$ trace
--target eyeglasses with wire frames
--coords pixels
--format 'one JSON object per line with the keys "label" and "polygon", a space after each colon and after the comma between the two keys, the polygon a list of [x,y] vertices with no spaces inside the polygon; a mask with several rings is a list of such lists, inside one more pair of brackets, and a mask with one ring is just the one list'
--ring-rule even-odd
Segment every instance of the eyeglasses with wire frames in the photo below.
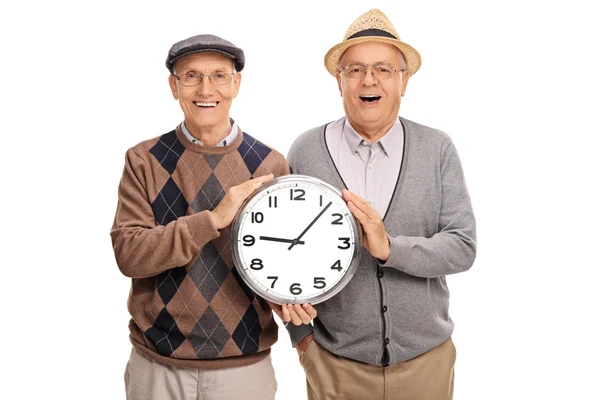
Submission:
{"label": "eyeglasses with wire frames", "polygon": [[179,80],[182,85],[188,87],[196,86],[200,84],[205,76],[208,77],[209,81],[213,84],[218,85],[223,85],[231,82],[232,78],[236,73],[229,73],[218,71],[213,72],[209,74],[198,73],[194,71],[190,71],[180,76],[173,74],[175,79]]}
{"label": "eyeglasses with wire frames", "polygon": [[395,73],[400,72],[404,72],[406,69],[396,69],[386,64],[382,64],[366,65],[358,63],[353,63],[338,69],[338,72],[343,72],[345,76],[351,79],[360,79],[364,78],[370,66],[372,75],[379,79],[388,79],[392,77]]}

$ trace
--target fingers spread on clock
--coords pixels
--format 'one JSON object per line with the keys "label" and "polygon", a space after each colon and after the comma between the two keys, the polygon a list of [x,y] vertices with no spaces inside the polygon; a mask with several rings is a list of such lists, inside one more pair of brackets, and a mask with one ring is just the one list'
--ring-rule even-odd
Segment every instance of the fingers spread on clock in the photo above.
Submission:
{"label": "fingers spread on clock", "polygon": [[345,189],[343,193],[345,201],[350,201],[365,214],[368,218],[378,220],[376,219],[380,219],[380,215],[368,202],[361,197],[356,194],[346,190]]}
{"label": "fingers spread on clock", "polygon": [[239,185],[231,187],[228,192],[233,196],[240,196],[245,198],[249,196],[250,194],[264,183],[272,179],[274,174],[268,174],[270,175],[265,175],[257,178],[251,179]]}
{"label": "fingers spread on clock", "polygon": [[305,304],[303,304],[302,307],[310,317],[312,319],[316,318],[317,316],[317,311],[311,304],[307,303]]}
{"label": "fingers spread on clock", "polygon": [[249,196],[264,183],[272,179],[273,178],[273,174],[268,174],[270,175],[265,175],[248,181],[247,184],[249,185],[245,188],[243,200],[244,198],[244,200]]}
{"label": "fingers spread on clock", "polygon": [[301,304],[294,304],[293,308],[296,313],[301,320],[303,324],[310,324],[310,323],[312,319],[308,313],[304,310]]}
{"label": "fingers spread on clock", "polygon": [[351,201],[360,208],[362,209],[366,207],[370,207],[367,201],[366,202],[363,198],[356,194],[348,190],[344,189],[342,195],[343,193],[343,198],[347,201]]}
{"label": "fingers spread on clock", "polygon": [[[352,194],[351,196],[348,196],[347,203],[348,206],[353,205],[354,209],[360,211],[359,215],[363,217],[366,223],[366,219],[370,218],[369,214],[370,210],[370,205],[357,195]],[[354,216],[358,218],[357,213],[353,212]]]}
{"label": "fingers spread on clock", "polygon": [[[284,320],[284,308],[280,305],[274,303],[267,300],[267,302],[271,308],[278,316],[283,322],[288,322]],[[289,313],[288,316],[289,318]]]}
{"label": "fingers spread on clock", "polygon": [[353,201],[348,201],[347,205],[350,210],[356,219],[364,226],[369,222],[369,218],[367,216],[360,208],[355,205]]}
{"label": "fingers spread on clock", "polygon": [[291,321],[291,317],[287,306],[289,306],[286,304],[284,304],[281,306],[282,314],[281,318],[284,323],[287,323]]}
{"label": "fingers spread on clock", "polygon": [[289,314],[291,318],[291,322],[295,325],[298,326],[302,324],[302,321],[296,312],[293,306],[294,305],[288,304],[287,307]]}
{"label": "fingers spread on clock", "polygon": [[264,183],[272,179],[273,179],[274,175],[272,174],[267,174],[269,175],[264,175],[257,178],[252,179],[247,182],[249,183],[256,188],[257,188],[263,184]]}
{"label": "fingers spread on clock", "polygon": [[383,221],[379,213],[374,209],[367,203],[360,203],[360,198],[358,199],[359,203],[355,203],[354,200],[349,200],[347,204],[350,210],[355,217],[363,227],[367,233],[377,231],[383,229]]}
{"label": "fingers spread on clock", "polygon": [[346,202],[351,201],[355,198],[354,193],[353,193],[346,189],[343,189],[342,192],[342,196],[343,198]]}

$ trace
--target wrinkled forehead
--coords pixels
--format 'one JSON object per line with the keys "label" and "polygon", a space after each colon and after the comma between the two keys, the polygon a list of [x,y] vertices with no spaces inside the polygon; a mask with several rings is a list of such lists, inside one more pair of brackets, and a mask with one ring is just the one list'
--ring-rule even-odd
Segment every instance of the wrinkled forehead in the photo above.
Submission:
{"label": "wrinkled forehead", "polygon": [[209,71],[219,70],[232,71],[235,67],[235,60],[232,58],[217,52],[208,51],[204,52],[198,52],[187,55],[177,59],[174,65],[174,70],[177,71],[187,70],[204,71]]}
{"label": "wrinkled forehead", "polygon": [[354,63],[373,64],[382,62],[392,64],[403,61],[404,57],[401,51],[396,47],[390,44],[378,42],[364,42],[348,47],[340,58],[339,66]]}

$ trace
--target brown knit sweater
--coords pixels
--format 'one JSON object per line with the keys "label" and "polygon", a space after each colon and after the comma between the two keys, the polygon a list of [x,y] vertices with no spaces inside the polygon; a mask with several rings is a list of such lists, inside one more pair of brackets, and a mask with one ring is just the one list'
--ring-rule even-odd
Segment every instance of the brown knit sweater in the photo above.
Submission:
{"label": "brown knit sweater", "polygon": [[230,226],[217,231],[209,214],[218,204],[228,189],[252,178],[272,173],[277,177],[290,172],[283,156],[240,130],[235,140],[225,147],[206,147],[191,143],[178,128],[159,137],[140,143],[127,151],[125,166],[118,193],[118,205],[113,225],[110,233],[117,263],[122,273],[133,279],[127,307],[132,317],[129,325],[131,342],[136,348],[158,361],[168,364],[194,368],[222,368],[252,364],[266,357],[277,338],[277,326],[267,303],[255,295],[243,282],[234,267],[230,250]]}

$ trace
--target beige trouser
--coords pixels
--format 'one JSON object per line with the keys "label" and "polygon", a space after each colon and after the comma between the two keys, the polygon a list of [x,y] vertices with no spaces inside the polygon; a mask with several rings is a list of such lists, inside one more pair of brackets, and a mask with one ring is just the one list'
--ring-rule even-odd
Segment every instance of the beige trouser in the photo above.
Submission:
{"label": "beige trouser", "polygon": [[224,400],[228,399],[273,400],[276,392],[277,386],[270,356],[257,363],[248,366],[214,370],[207,370],[191,369],[164,365],[149,358],[133,347],[125,373],[125,381],[127,400]]}
{"label": "beige trouser", "polygon": [[452,341],[449,338],[446,342],[424,354],[411,360],[386,367],[371,365],[337,356],[329,352],[314,341],[310,345],[301,362],[306,373],[308,400],[315,400],[393,400],[453,400],[454,368],[456,350]]}

